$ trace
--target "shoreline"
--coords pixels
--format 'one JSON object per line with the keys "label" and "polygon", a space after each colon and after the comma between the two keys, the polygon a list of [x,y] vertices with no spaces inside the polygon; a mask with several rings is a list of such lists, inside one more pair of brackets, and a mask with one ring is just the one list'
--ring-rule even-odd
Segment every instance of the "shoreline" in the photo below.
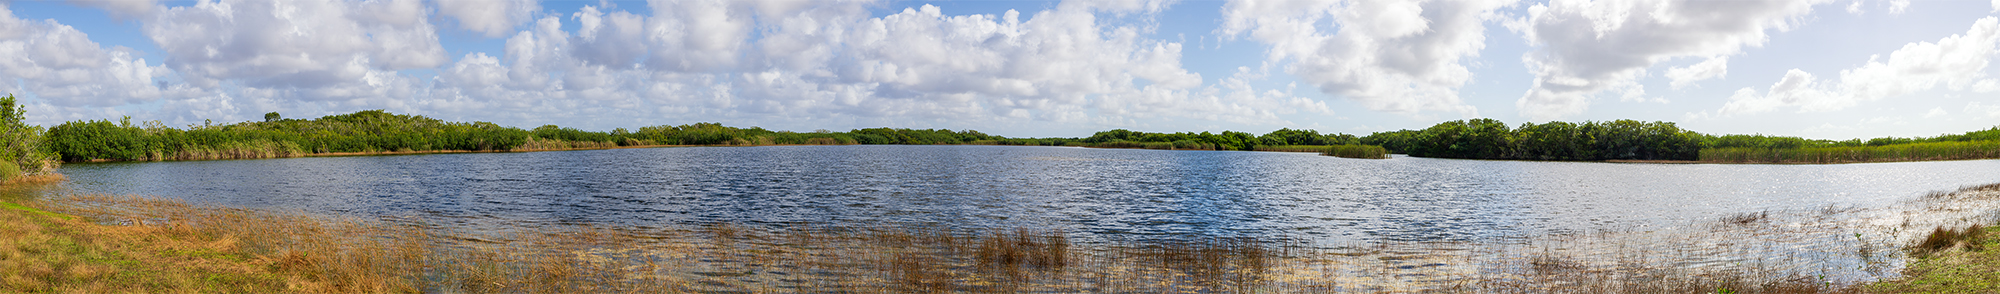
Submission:
{"label": "shoreline", "polygon": [[[975,144],[939,144],[919,145],[897,144],[771,144],[767,145],[643,145],[604,147],[567,148],[520,150],[488,150],[484,151],[462,150],[394,151],[308,153],[301,156],[227,159],[177,160],[154,160],[150,161],[134,160],[123,161],[98,159],[73,163],[167,162],[186,161],[238,160],[274,159],[316,157],[344,157],[479,153],[511,153],[632,149],[698,147],[757,147],[780,146],[846,146],[869,145],[930,146],[1012,146],[1035,147],[1067,147],[1097,149],[1122,149],[1176,151],[1234,151],[1257,152],[1306,153],[1320,153],[1320,151],[1276,150],[1218,150],[1196,149],[1157,149],[1138,147],[1061,146],[1029,145]],[[1586,162],[1640,164],[1720,164],[1743,165],[1824,165],[1878,163],[1959,161],[1999,159],[1995,158],[1947,159],[1917,160],[1889,160],[1822,162],[1762,162],[1706,160],[1619,160],[1584,161],[1513,159],[1483,159],[1461,158],[1415,157],[1438,159],[1518,161],[1547,162]],[[1389,154],[1411,157],[1406,154]]]}

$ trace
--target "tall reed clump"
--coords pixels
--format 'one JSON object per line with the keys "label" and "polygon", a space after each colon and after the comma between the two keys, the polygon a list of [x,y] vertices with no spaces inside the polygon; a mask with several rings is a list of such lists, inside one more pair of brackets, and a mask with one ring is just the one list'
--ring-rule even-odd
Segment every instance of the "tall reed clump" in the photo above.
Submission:
{"label": "tall reed clump", "polygon": [[573,141],[550,139],[543,139],[531,137],[525,143],[512,149],[514,151],[566,150],[567,149],[599,149],[619,147],[619,143],[613,142],[587,141]]}
{"label": "tall reed clump", "polygon": [[147,160],[154,161],[177,160],[212,160],[235,159],[257,159],[299,157],[309,155],[309,151],[293,142],[257,139],[248,141],[232,141],[209,145],[188,145],[171,153],[164,153],[156,151],[149,154]]}
{"label": "tall reed clump", "polygon": [[1987,229],[1983,226],[1975,224],[1964,228],[1956,229],[1948,229],[1944,227],[1938,227],[1922,240],[1907,249],[1920,255],[1935,253],[1959,248],[1976,251],[1984,249],[1987,237]]}
{"label": "tall reed clump", "polygon": [[1720,148],[1704,149],[1700,151],[1700,161],[1736,163],[1809,163],[1816,164],[1839,163],[1983,159],[2000,158],[2000,141],[1966,141],[1962,142],[1934,142],[1871,146],[1791,148]]}
{"label": "tall reed clump", "polygon": [[1371,145],[1337,145],[1335,146],[1329,146],[1322,155],[1346,158],[1373,159],[1385,159],[1389,158],[1387,150],[1383,147]]}

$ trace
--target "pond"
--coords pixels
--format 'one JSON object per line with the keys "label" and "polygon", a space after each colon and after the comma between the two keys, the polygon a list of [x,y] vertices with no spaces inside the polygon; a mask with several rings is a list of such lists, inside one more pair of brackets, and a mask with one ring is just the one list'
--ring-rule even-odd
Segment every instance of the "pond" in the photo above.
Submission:
{"label": "pond", "polygon": [[1246,237],[1287,236],[1333,243],[1388,241],[1485,241],[1510,237],[1605,231],[1658,230],[1759,211],[1803,211],[1835,207],[1886,207],[1928,192],[2000,181],[2000,160],[1814,165],[1637,164],[1429,159],[1399,156],[1385,160],[1347,159],[1303,153],[1144,150],[1009,146],[776,146],[625,149],[555,152],[449,154],[178,162],[74,164],[62,167],[68,190],[85,193],[154,195],[231,206],[282,208],[361,216],[396,216],[446,226],[607,224],[628,227],[669,227],[718,222],[772,225],[805,222],[850,226],[901,224],[971,229],[1025,227],[1058,228],[1088,237],[1137,238],[1188,236]]}

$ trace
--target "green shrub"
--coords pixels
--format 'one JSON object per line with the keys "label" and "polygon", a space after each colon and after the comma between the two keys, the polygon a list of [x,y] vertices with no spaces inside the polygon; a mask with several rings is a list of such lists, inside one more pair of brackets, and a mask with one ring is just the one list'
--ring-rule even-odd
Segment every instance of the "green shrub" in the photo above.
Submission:
{"label": "green shrub", "polygon": [[22,170],[12,162],[0,161],[0,181],[5,181],[17,178],[22,175]]}

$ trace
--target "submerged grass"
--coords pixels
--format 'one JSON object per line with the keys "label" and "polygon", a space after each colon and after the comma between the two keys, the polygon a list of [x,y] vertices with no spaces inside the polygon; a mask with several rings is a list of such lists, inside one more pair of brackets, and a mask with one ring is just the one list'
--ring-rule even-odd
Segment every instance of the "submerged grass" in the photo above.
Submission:
{"label": "submerged grass", "polygon": [[1807,163],[1816,164],[1839,163],[1983,159],[2000,158],[2000,141],[1970,141],[1966,142],[1939,142],[1902,144],[1877,146],[1797,148],[1715,148],[1700,150],[1699,161],[1733,163]]}

